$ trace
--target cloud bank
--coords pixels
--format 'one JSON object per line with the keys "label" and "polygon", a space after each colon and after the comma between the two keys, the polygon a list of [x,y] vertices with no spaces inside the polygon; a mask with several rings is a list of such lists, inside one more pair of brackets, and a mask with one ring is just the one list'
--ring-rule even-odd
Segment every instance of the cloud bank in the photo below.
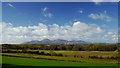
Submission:
{"label": "cloud bank", "polygon": [[108,31],[95,24],[87,24],[83,22],[77,21],[75,23],[74,21],[72,25],[65,25],[59,26],[58,24],[46,25],[42,23],[38,23],[38,25],[28,26],[14,26],[13,24],[9,23],[2,22],[0,25],[0,32],[2,35],[2,42],[0,43],[22,43],[27,41],[36,40],[42,40],[47,38],[52,40],[56,39],[73,40],[83,40],[89,42],[109,42],[109,43],[113,42],[117,42],[117,30],[115,31],[110,31],[110,30]]}

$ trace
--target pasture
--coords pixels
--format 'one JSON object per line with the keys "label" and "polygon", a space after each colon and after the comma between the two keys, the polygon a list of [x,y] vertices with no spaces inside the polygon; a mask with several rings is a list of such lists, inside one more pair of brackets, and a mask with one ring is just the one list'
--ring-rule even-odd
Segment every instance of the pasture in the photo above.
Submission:
{"label": "pasture", "polygon": [[83,44],[77,45],[50,45],[34,44],[30,44],[32,45],[26,44],[14,45],[4,44],[6,45],[1,45],[3,46],[2,49],[3,63],[3,67],[7,67],[8,68],[8,66],[12,68],[20,67],[21,68],[21,66],[26,68],[27,67],[25,66],[30,67],[32,66],[33,68],[37,67],[41,67],[42,68],[41,66],[48,67],[48,68],[52,66],[52,67],[54,66],[56,68],[55,66],[59,67],[60,66],[67,66],[68,68],[72,67],[76,67],[77,66],[78,68],[82,66],[82,68],[84,67],[90,68],[88,67],[94,68],[98,68],[102,66],[102,68],[106,67],[106,66],[110,68],[118,68],[118,56],[119,58],[118,52],[119,54],[118,50],[119,48],[114,44],[103,44],[105,45],[97,44],[87,44],[81,45]]}
{"label": "pasture", "polygon": [[13,67],[17,67],[24,66],[24,67],[29,66],[33,67],[36,66],[34,67],[47,66],[74,66],[72,67],[76,66],[80,67],[78,66],[88,67],[95,66],[93,67],[97,66],[95,67],[102,67],[100,66],[105,67],[116,67],[119,65],[115,64],[109,64],[101,63],[93,62],[95,63],[90,62],[92,63],[86,62],[76,62],[62,61],[49,60],[41,59],[26,58],[14,57],[2,56],[2,59],[3,63],[2,61],[3,67],[7,67],[7,66],[15,68]]}

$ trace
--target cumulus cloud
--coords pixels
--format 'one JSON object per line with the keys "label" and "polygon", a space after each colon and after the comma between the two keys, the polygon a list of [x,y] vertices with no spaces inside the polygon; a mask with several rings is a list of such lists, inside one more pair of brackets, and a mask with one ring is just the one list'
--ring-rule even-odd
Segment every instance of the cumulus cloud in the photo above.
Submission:
{"label": "cumulus cloud", "polygon": [[27,26],[14,26],[13,24],[9,23],[2,22],[4,23],[2,24],[0,24],[0,28],[3,28],[0,30],[2,34],[2,42],[0,43],[22,43],[27,41],[36,40],[40,40],[45,39],[47,38],[52,40],[57,39],[72,40],[83,40],[89,42],[117,42],[117,32],[113,31],[107,31],[104,29],[103,29],[97,25],[95,24],[87,24],[83,22],[77,21],[75,22],[71,25],[65,25],[59,26],[58,24],[46,25],[42,23],[37,24],[39,25]]}
{"label": "cumulus cloud", "polygon": [[42,7],[42,15],[45,17],[51,18],[53,15],[52,13],[48,11],[49,8],[48,7],[44,7],[43,9]]}
{"label": "cumulus cloud", "polygon": [[0,22],[0,34],[2,31],[2,22]]}
{"label": "cumulus cloud", "polygon": [[107,12],[105,10],[104,13],[96,14],[92,13],[89,15],[87,16],[90,18],[94,19],[95,20],[99,20],[97,19],[102,20],[107,22],[111,22],[112,20],[112,16],[111,18],[108,14],[107,16]]}
{"label": "cumulus cloud", "polygon": [[8,3],[7,5],[10,7],[15,8],[12,4]]}
{"label": "cumulus cloud", "polygon": [[90,0],[93,2],[97,5],[99,5],[103,2],[119,2],[120,0]]}

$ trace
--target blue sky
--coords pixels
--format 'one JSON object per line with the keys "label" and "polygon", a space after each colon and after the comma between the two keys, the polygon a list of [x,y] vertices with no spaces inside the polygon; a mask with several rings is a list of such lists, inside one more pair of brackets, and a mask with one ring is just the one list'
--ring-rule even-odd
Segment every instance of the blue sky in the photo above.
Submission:
{"label": "blue sky", "polygon": [[[114,34],[118,27],[118,4],[115,2],[107,2],[97,3],[97,4],[93,2],[3,2],[2,5],[2,21],[6,23],[11,23],[12,25],[12,27],[16,27],[16,28],[20,26],[25,27],[39,25],[37,24],[41,23],[46,26],[50,26],[51,25],[56,24],[60,26],[64,26],[67,25],[71,26],[75,24],[75,22],[79,21],[84,23],[85,24],[89,25],[94,24],[102,29],[113,32]],[[97,40],[97,42],[103,42],[98,40]]]}
{"label": "blue sky", "polygon": [[[68,24],[72,21],[77,20],[75,19],[79,20],[89,23],[95,23],[101,26],[104,24],[109,25],[111,29],[112,27],[115,28],[116,28],[117,22],[117,18],[118,8],[116,3],[102,3],[99,5],[97,5],[92,2],[90,3],[91,2],[79,3],[80,2],[74,3],[58,3],[60,2],[56,3],[42,3],[38,2],[34,3],[30,2],[32,3],[24,3],[26,2],[22,3],[18,2],[19,3],[9,3],[11,4],[16,8],[13,8],[9,6],[8,7],[8,3],[3,3],[3,21],[8,22],[10,22],[17,26],[22,25],[22,26],[26,25],[31,24],[33,25],[38,23],[39,22],[44,22],[44,20],[46,20],[48,21],[44,23],[47,24],[51,24],[56,23],[60,25],[63,25],[67,23]],[[93,20],[87,16],[92,13],[94,13],[98,14],[99,13],[104,13],[102,12],[106,11],[108,15],[112,17],[114,19],[109,23],[105,22],[107,21],[97,20]],[[48,8],[48,12],[49,12],[54,15],[50,18],[44,17],[42,14],[42,8],[43,10],[46,6]],[[82,9],[83,13],[79,13],[79,11],[81,11]]]}

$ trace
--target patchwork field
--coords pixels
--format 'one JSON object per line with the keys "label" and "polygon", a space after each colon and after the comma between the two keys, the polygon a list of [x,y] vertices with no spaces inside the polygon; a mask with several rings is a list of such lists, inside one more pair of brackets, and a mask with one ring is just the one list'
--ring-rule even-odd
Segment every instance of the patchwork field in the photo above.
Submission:
{"label": "patchwork field", "polygon": [[104,67],[104,68],[108,67],[109,68],[118,68],[118,63],[119,54],[117,46],[113,45],[114,44],[108,45],[100,45],[86,44],[85,46],[81,45],[50,45],[34,44],[30,45],[30,46],[27,44],[21,45],[23,44],[17,45],[9,45],[5,44],[7,45],[1,45],[3,46],[2,49],[3,63],[3,67],[7,67],[8,68],[8,66],[12,68],[21,67],[19,68],[23,67],[22,68],[27,66],[28,68],[33,67],[33,68],[38,67],[38,68],[40,67],[42,68],[43,66],[48,68],[52,66],[52,67],[54,66],[56,68],[55,66],[59,67],[60,66],[67,66],[68,68],[72,67],[76,67],[77,66],[78,68],[82,66],[83,67],[87,68],[89,67],[94,68],[98,68],[102,66],[102,68]]}
{"label": "patchwork field", "polygon": [[112,68],[113,67],[118,67],[118,65],[116,64],[111,64],[99,63],[95,62],[95,63],[90,62],[92,63],[82,62],[74,62],[62,61],[48,60],[40,59],[26,58],[14,57],[2,56],[2,59],[3,63],[2,61],[3,67],[8,67],[6,66],[12,67],[16,67],[25,66],[23,67],[28,66],[32,66],[30,67],[34,66],[32,67],[37,66],[35,67],[44,66],[86,66],[86,67],[90,66],[88,67],[92,66],[96,66],[100,67],[101,66],[106,67],[107,66]]}
{"label": "patchwork field", "polygon": [[[114,56],[118,53],[114,52],[116,53],[112,52],[95,52],[81,51],[83,52],[79,51],[53,51],[57,53],[55,54],[60,53],[64,54],[62,55],[64,56],[56,56],[42,55],[35,54],[23,53],[4,53],[1,55],[8,56],[22,57],[31,58],[44,59],[55,60],[62,61],[66,61],[81,62],[95,62],[108,63],[117,64],[118,62],[118,60],[112,59],[106,59],[92,58],[88,58],[88,56],[100,56],[109,57]],[[47,50],[40,50],[40,52],[41,52],[45,51],[43,52],[48,53],[51,51]],[[84,57],[79,57],[82,56]],[[75,58],[74,56],[75,54]]]}
{"label": "patchwork field", "polygon": [[105,52],[101,51],[71,51],[57,50],[50,50],[52,51],[48,50],[31,50],[34,51],[45,52],[49,53],[49,52],[53,51],[57,53],[61,53],[66,56],[71,56],[71,57],[76,55],[77,56],[87,56],[85,57],[90,56],[92,55],[93,56],[102,56],[106,57],[109,56],[107,57],[114,56],[118,55],[118,52],[112,51],[103,51]]}

